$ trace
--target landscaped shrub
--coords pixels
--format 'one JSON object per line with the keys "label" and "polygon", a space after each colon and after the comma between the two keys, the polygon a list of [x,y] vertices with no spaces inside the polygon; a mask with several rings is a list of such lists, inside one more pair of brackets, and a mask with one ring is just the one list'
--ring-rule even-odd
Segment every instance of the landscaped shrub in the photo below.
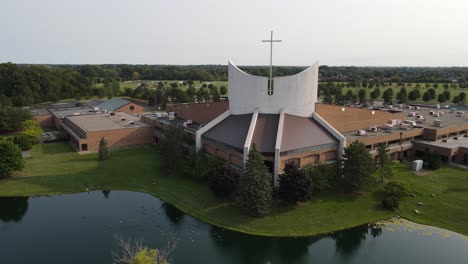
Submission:
{"label": "landscaped shrub", "polygon": [[4,141],[0,141],[0,178],[6,177],[10,175],[14,171],[18,171],[24,169],[24,160],[20,148],[11,142],[3,140]]}
{"label": "landscaped shrub", "polygon": [[183,176],[203,180],[210,180],[215,176],[217,171],[221,168],[222,164],[217,158],[208,155],[202,150],[198,151],[191,149],[187,149],[184,151],[183,168],[184,166],[183,172]]}
{"label": "landscaped shrub", "polygon": [[13,143],[17,145],[22,151],[29,150],[32,148],[32,142],[29,136],[22,134],[20,134],[13,137]]}
{"label": "landscaped shrub", "polygon": [[384,190],[387,196],[391,196],[396,198],[399,199],[406,197],[410,195],[410,191],[407,185],[399,182],[390,182],[385,185]]}
{"label": "landscaped shrub", "polygon": [[280,197],[283,201],[291,203],[304,202],[310,200],[312,197],[312,179],[306,175],[304,171],[299,169],[295,163],[287,163],[285,167],[284,173],[279,177],[279,188],[278,192]]}
{"label": "landscaped shrub", "polygon": [[230,166],[225,166],[218,170],[214,176],[211,181],[211,189],[216,196],[220,196],[227,197],[231,196],[237,189],[239,185],[239,181],[240,177],[238,173],[236,173]]}
{"label": "landscaped shrub", "polygon": [[394,210],[398,209],[399,207],[399,202],[397,198],[395,197],[389,196],[382,200],[382,205],[385,209]]}
{"label": "landscaped shrub", "polygon": [[21,133],[29,137],[33,145],[39,143],[39,139],[40,135],[43,131],[36,121],[32,120],[27,120],[22,123],[22,126],[23,132]]}
{"label": "landscaped shrub", "polygon": [[312,179],[312,184],[313,192],[316,193],[321,192],[325,192],[335,188],[338,182],[337,163],[331,163],[327,164],[323,163],[325,164],[309,165],[304,168],[303,169],[306,175]]}
{"label": "landscaped shrub", "polygon": [[441,168],[442,163],[440,154],[437,151],[433,150],[426,150],[424,155],[423,160],[429,164],[429,169],[433,170],[437,170]]}

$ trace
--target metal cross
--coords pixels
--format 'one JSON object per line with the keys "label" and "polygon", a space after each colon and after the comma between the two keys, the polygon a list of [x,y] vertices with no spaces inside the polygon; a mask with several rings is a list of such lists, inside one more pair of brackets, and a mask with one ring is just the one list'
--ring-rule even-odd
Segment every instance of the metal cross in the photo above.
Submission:
{"label": "metal cross", "polygon": [[271,32],[271,39],[269,40],[262,40],[262,42],[269,42],[270,44],[270,73],[269,80],[268,95],[272,95],[273,93],[273,89],[272,85],[273,81],[272,76],[272,56],[273,42],[283,42],[280,40],[274,40],[273,37],[273,29]]}

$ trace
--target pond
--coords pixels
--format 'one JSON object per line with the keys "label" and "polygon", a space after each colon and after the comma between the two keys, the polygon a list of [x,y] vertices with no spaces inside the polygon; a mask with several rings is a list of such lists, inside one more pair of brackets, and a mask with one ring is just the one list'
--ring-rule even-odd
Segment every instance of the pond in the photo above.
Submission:
{"label": "pond", "polygon": [[119,235],[125,238],[142,239],[145,245],[151,247],[164,248],[170,235],[175,233],[177,238],[176,248],[171,255],[172,263],[347,263],[415,263],[468,263],[468,237],[440,229],[410,224],[390,224],[378,229],[367,225],[329,235],[301,238],[277,238],[253,236],[225,230],[201,222],[154,197],[143,193],[123,191],[94,191],[89,193],[70,194],[50,197],[10,198],[0,198],[0,263],[5,264],[38,263],[58,264],[87,263],[112,263],[111,251],[116,250],[115,235]]}

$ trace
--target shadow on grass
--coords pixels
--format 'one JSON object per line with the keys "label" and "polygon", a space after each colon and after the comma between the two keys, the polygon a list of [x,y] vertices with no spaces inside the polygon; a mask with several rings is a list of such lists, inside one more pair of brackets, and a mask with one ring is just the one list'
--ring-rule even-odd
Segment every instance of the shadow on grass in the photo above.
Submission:
{"label": "shadow on grass", "polygon": [[40,145],[41,153],[46,154],[59,154],[76,152],[73,148],[72,146],[67,143],[65,144],[62,142],[59,142],[55,143],[49,143]]}

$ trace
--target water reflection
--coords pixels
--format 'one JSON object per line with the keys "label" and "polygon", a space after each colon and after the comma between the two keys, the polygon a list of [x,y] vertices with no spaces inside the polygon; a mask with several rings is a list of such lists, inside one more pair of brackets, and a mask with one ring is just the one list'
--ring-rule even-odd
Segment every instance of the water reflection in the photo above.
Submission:
{"label": "water reflection", "polygon": [[309,237],[287,238],[279,238],[263,237],[247,235],[231,231],[216,227],[211,227],[210,233],[212,240],[224,255],[242,260],[242,263],[265,263],[265,261],[271,261],[272,257],[277,260],[279,259],[281,263],[310,263],[310,249],[314,244],[323,239],[329,238],[335,240],[335,251],[343,257],[348,258],[352,256],[360,247],[363,241],[371,237],[376,238],[382,234],[382,228],[365,225],[327,235]]}
{"label": "water reflection", "polygon": [[248,235],[239,233],[216,227],[211,227],[210,234],[212,239],[223,254],[231,259],[237,259],[241,263],[266,263],[271,262],[275,259],[280,259],[282,263],[309,263],[305,257],[308,253],[308,249],[312,244],[321,239],[320,236],[299,238],[274,238]]}
{"label": "water reflection", "polygon": [[28,201],[29,197],[0,197],[0,220],[4,222],[19,222],[23,217],[26,213],[28,209]]}
{"label": "water reflection", "polygon": [[108,199],[111,192],[112,191],[106,190],[102,190],[102,192],[105,198]]}
{"label": "water reflection", "polygon": [[164,202],[162,202],[161,206],[166,214],[166,215],[170,221],[174,224],[178,224],[182,221],[184,217],[184,213],[180,210],[174,206],[168,203]]}

